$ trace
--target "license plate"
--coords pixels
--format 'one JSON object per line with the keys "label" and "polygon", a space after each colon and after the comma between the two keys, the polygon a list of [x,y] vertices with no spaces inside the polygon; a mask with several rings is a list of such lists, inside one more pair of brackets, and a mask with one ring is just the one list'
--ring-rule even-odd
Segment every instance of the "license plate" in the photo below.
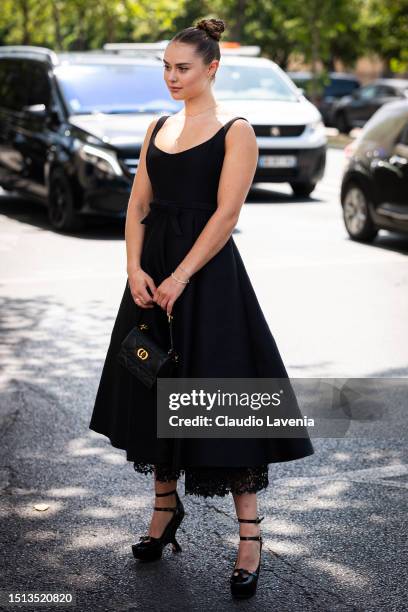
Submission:
{"label": "license plate", "polygon": [[259,167],[280,168],[291,168],[296,166],[297,162],[296,156],[292,155],[260,155],[258,163]]}

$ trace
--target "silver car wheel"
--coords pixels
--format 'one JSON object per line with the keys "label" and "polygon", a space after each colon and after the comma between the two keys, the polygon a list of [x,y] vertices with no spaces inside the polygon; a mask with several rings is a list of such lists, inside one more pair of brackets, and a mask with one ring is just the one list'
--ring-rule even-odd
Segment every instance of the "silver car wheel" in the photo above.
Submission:
{"label": "silver car wheel", "polygon": [[366,198],[364,193],[360,188],[353,186],[348,190],[344,199],[344,217],[347,228],[352,235],[357,235],[364,229],[367,219],[368,211]]}

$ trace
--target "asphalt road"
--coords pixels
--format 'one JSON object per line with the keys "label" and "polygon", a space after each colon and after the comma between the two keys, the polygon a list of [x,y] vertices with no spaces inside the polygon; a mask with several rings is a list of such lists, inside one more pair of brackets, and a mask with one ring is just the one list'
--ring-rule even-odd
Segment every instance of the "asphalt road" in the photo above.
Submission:
{"label": "asphalt road", "polygon": [[[256,185],[243,208],[234,237],[291,377],[398,379],[393,392],[393,419],[379,418],[373,436],[357,428],[349,438],[314,438],[315,454],[305,460],[270,465],[270,486],[259,494],[259,512],[266,517],[261,525],[264,542],[261,573],[256,597],[246,602],[231,602],[228,580],[235,560],[238,536],[232,498],[183,496],[187,514],[177,537],[184,551],[176,556],[168,546],[160,563],[140,564],[133,559],[130,547],[146,530],[153,502],[151,478],[134,472],[121,450],[114,449],[105,438],[87,428],[114,319],[126,282],[126,254],[122,227],[99,226],[75,236],[56,234],[49,229],[43,209],[4,193],[0,198],[1,401],[0,498],[2,564],[1,587],[4,591],[75,593],[77,610],[251,610],[283,612],[405,610],[407,538],[406,507],[408,485],[406,380],[408,375],[408,268],[408,237],[381,232],[374,245],[357,244],[349,240],[342,221],[338,196],[343,153],[330,149],[325,177],[310,199],[292,198],[289,186]],[[47,510],[36,510],[35,504],[47,504]],[[24,610],[40,610],[44,607],[24,606]],[[178,491],[184,493],[183,478]]]}

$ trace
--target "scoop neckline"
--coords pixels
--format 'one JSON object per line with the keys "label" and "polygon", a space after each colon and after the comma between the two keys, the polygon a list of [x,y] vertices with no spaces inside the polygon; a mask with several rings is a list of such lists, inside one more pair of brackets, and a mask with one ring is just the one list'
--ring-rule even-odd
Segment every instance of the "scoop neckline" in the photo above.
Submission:
{"label": "scoop neckline", "polygon": [[[208,143],[214,139],[229,122],[229,120],[226,124],[222,125],[218,131],[211,137],[205,141],[187,149],[173,153],[167,152],[159,148],[155,143],[155,141],[157,134],[160,130],[164,122],[160,126],[154,135],[153,139],[151,140],[151,144],[160,152],[166,155],[179,155],[200,147],[203,145]],[[170,116],[168,115],[166,119]]]}

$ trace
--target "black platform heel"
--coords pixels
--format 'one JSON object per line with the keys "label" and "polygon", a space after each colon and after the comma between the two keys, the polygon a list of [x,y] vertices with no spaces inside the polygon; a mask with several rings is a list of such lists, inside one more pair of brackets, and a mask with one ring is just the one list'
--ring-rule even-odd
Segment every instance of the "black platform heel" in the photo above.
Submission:
{"label": "black platform heel", "polygon": [[133,556],[137,559],[144,561],[153,561],[161,558],[163,549],[167,544],[172,543],[173,552],[179,552],[182,550],[180,545],[177,541],[175,535],[177,530],[185,515],[184,507],[178,495],[177,490],[173,490],[168,492],[154,494],[158,497],[165,496],[175,493],[176,499],[176,506],[172,507],[158,507],[154,506],[154,510],[163,511],[172,511],[174,515],[164,529],[162,535],[158,538],[151,536],[141,536],[139,543],[132,545]]}
{"label": "black platform heel", "polygon": [[[233,597],[242,599],[251,597],[256,591],[260,570],[261,561],[262,539],[261,535],[255,536],[240,536],[240,540],[257,540],[260,542],[259,559],[259,563],[255,572],[251,572],[244,568],[238,568],[234,567],[230,580],[231,593]],[[260,523],[265,517],[254,519],[242,519],[238,518],[238,521],[242,523]]]}

